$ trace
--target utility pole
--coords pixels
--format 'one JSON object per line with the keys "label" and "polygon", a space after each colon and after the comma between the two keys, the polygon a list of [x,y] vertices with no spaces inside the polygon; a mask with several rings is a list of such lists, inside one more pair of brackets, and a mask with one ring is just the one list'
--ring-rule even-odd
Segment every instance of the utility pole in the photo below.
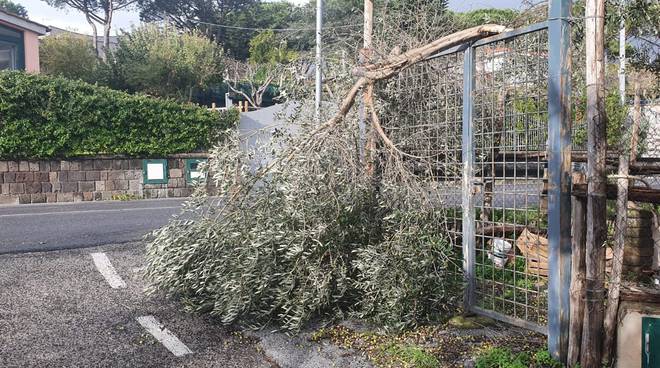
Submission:
{"label": "utility pole", "polygon": [[606,205],[606,158],[607,148],[606,131],[607,121],[604,102],[604,32],[605,0],[586,0],[585,9],[586,51],[586,114],[588,134],[587,157],[587,176],[588,180],[587,199],[586,271],[585,283],[586,293],[581,355],[581,368],[601,368],[604,310],[605,244],[607,240]]}
{"label": "utility pole", "polygon": [[316,13],[316,49],[315,72],[315,117],[318,123],[320,122],[321,114],[322,80],[322,36],[323,4],[323,0],[317,0]]}

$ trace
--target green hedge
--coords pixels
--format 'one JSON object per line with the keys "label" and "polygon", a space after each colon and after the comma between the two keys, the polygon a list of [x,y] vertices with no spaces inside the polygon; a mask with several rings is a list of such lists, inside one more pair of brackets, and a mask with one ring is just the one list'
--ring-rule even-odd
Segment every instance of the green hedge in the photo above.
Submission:
{"label": "green hedge", "polygon": [[0,72],[0,158],[23,159],[37,159],[105,154],[116,154],[132,156],[159,156],[177,153],[198,151],[208,149],[218,140],[220,132],[236,124],[238,120],[238,111],[232,111],[223,113],[213,112],[201,107],[140,95],[134,95],[64,78],[25,74],[20,72]]}

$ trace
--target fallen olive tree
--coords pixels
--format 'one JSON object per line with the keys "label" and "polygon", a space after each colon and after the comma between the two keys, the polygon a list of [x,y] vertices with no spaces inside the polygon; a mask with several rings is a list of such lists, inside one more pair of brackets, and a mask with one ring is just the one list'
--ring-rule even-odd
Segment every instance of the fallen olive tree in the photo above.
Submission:
{"label": "fallen olive tree", "polygon": [[352,107],[359,92],[375,88],[374,83],[394,76],[439,51],[468,41],[502,32],[503,26],[483,25],[443,37],[429,44],[354,70],[357,80],[348,90],[331,117],[321,124],[315,124],[307,105],[303,104],[289,118],[299,130],[294,134],[282,133],[271,139],[245,146],[248,138],[231,131],[222,145],[214,149],[207,168],[218,188],[218,197],[206,198],[202,193],[190,203],[186,214],[158,231],[147,248],[148,274],[154,289],[180,296],[190,311],[213,314],[223,322],[256,327],[273,324],[296,332],[312,318],[333,319],[352,315],[371,319],[387,327],[402,328],[439,319],[453,308],[461,294],[449,273],[455,240],[447,235],[447,221],[432,182],[411,167],[436,164],[431,157],[419,157],[400,150],[380,123],[372,93],[366,100],[372,128],[381,140],[372,156],[378,159],[374,175],[367,173],[357,112]]}

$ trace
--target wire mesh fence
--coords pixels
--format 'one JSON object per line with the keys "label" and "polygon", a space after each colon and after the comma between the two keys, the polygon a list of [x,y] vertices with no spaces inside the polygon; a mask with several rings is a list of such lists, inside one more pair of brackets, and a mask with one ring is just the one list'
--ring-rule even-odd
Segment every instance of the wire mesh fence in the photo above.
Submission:
{"label": "wire mesh fence", "polygon": [[[660,189],[660,104],[656,101],[640,101],[640,95],[636,102],[630,101],[626,107],[627,115],[625,120],[622,124],[620,137],[614,142],[617,146],[609,147],[610,156],[614,153],[611,163],[614,167],[619,167],[621,156],[629,157],[630,165],[628,175],[630,180],[623,178],[613,169],[609,183],[617,188],[617,194],[624,188],[628,195],[609,200],[607,205],[608,241],[606,252],[606,272],[611,280],[618,276],[613,266],[615,260],[622,264],[621,279],[623,283],[651,284],[653,273],[658,272],[658,255],[654,248],[660,248],[660,233],[657,219],[658,207],[657,203],[641,200],[635,195],[635,191],[644,190],[648,191]],[[617,244],[623,244],[623,254],[616,253]]]}
{"label": "wire mesh fence", "polygon": [[[472,71],[474,78],[472,127],[473,135],[474,177],[470,180],[478,190],[471,192],[475,207],[476,307],[529,324],[544,326],[547,319],[547,286],[548,266],[546,198],[543,193],[548,133],[547,92],[548,63],[547,58],[547,31],[543,29],[474,48],[475,60]],[[407,162],[428,180],[428,189],[437,192],[438,204],[446,217],[446,228],[453,244],[453,271],[458,278],[463,276],[463,247],[465,235],[462,230],[464,208],[462,200],[466,190],[463,180],[464,157],[462,137],[465,65],[465,50],[433,58],[408,68],[379,88],[384,107],[380,113],[383,126],[398,148],[410,156]]]}
{"label": "wire mesh fence", "polygon": [[547,198],[543,195],[544,177],[547,168],[546,153],[548,127],[547,98],[548,65],[547,56],[547,31],[542,30],[477,47],[476,56],[473,127],[475,148],[475,182],[480,187],[475,199],[476,211],[476,305],[481,308],[542,326],[547,323],[547,287],[548,265],[547,220]]}
{"label": "wire mesh fence", "polygon": [[452,255],[451,272],[457,278],[462,279],[461,235],[462,155],[462,126],[464,57],[462,51],[417,64],[403,71],[396,77],[388,81],[378,89],[383,106],[380,113],[383,126],[390,137],[402,151],[413,156],[407,161],[427,183],[429,191],[435,192],[436,207],[442,210],[445,218],[444,228],[455,251]]}

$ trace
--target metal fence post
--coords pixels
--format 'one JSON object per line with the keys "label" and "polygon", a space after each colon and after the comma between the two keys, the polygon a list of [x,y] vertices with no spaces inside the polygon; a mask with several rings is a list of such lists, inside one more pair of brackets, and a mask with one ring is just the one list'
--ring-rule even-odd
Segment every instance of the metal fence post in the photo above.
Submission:
{"label": "metal fence post", "polygon": [[548,349],[555,359],[565,362],[568,348],[570,297],[569,293],[571,276],[571,153],[571,79],[570,30],[571,0],[550,0],[548,21],[549,37],[549,60],[548,107],[549,118],[548,161],[548,218],[549,264],[548,327]]}
{"label": "metal fence post", "polygon": [[476,255],[475,246],[475,211],[472,192],[473,188],[473,180],[474,150],[472,125],[473,117],[474,70],[475,66],[474,48],[470,46],[464,50],[463,95],[462,130],[462,157],[463,169],[462,192],[462,232],[463,266],[465,286],[463,302],[464,302],[464,312],[470,311],[475,302],[475,259]]}

